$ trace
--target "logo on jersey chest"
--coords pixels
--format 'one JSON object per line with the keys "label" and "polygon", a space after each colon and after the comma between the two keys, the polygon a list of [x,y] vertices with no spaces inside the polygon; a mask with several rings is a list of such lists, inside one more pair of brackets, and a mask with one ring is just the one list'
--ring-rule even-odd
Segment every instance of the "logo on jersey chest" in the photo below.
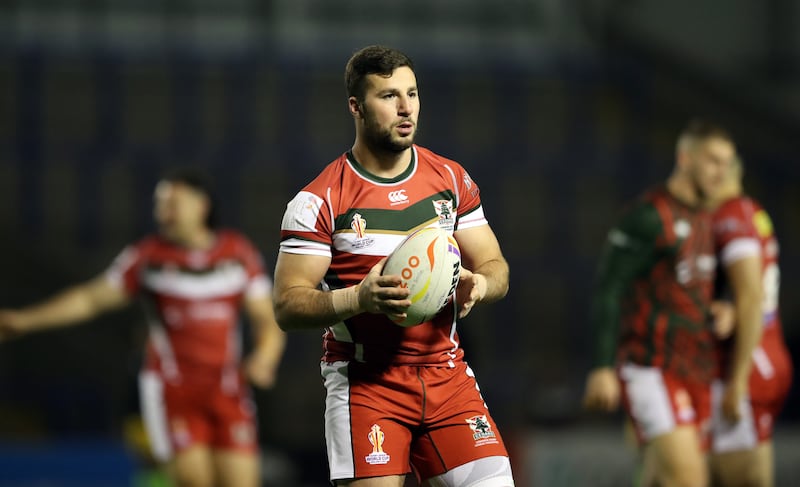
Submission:
{"label": "logo on jersey chest", "polygon": [[453,204],[452,200],[442,199],[432,201],[434,209],[439,218],[439,227],[445,230],[454,230],[455,217],[455,213],[453,209]]}
{"label": "logo on jersey chest", "polygon": [[366,235],[367,222],[360,213],[355,213],[352,218],[350,226],[356,237],[352,244],[354,248],[359,249],[367,247],[374,243],[374,239]]}
{"label": "logo on jersey chest", "polygon": [[399,190],[388,192],[388,199],[390,202],[390,206],[395,206],[409,203],[409,199],[404,188]]}

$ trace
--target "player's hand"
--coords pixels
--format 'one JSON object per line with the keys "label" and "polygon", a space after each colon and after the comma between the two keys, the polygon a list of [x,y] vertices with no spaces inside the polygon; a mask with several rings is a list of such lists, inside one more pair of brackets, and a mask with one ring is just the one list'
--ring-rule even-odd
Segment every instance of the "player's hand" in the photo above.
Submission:
{"label": "player's hand", "polygon": [[728,421],[732,423],[738,422],[741,418],[741,411],[740,407],[742,403],[742,399],[746,396],[748,384],[733,380],[726,383],[721,405],[723,417]]}
{"label": "player's hand", "polygon": [[733,333],[735,326],[735,308],[731,302],[718,300],[712,302],[710,309],[712,320],[712,329],[715,336],[719,339],[726,339]]}
{"label": "player's hand", "polygon": [[474,306],[485,296],[487,289],[487,284],[485,276],[474,273],[462,267],[460,270],[459,280],[456,291],[456,302],[459,304],[458,317],[463,318],[468,315]]}
{"label": "player's hand", "polygon": [[0,342],[10,339],[19,335],[24,331],[22,323],[22,316],[20,312],[12,310],[0,309]]}
{"label": "player's hand", "polygon": [[277,372],[277,365],[273,359],[265,353],[256,350],[248,356],[244,363],[244,370],[245,374],[251,383],[258,388],[267,389],[272,388],[276,382]]}
{"label": "player's hand", "polygon": [[406,287],[401,287],[402,281],[401,277],[397,275],[380,275],[387,258],[383,258],[375,265],[359,284],[358,295],[359,306],[362,310],[372,313],[382,313],[387,315],[394,321],[406,319],[406,312],[411,304],[409,297],[410,292]]}
{"label": "player's hand", "polygon": [[587,379],[583,401],[583,405],[586,409],[612,412],[618,408],[621,394],[621,387],[614,368],[608,367],[600,367],[591,371]]}

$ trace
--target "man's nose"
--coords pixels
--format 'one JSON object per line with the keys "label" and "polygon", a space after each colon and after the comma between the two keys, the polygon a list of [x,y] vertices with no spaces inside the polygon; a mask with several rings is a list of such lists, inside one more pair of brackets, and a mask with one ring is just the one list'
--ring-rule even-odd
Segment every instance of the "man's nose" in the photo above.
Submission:
{"label": "man's nose", "polygon": [[407,115],[411,113],[411,106],[410,99],[406,96],[402,95],[398,97],[398,114]]}

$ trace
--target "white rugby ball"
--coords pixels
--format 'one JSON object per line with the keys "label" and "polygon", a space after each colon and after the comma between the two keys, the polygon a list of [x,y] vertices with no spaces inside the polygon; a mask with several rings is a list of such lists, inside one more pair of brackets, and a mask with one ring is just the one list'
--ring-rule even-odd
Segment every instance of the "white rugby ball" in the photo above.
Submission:
{"label": "white rugby ball", "polygon": [[388,257],[383,269],[383,275],[399,275],[402,279],[403,283],[410,291],[411,306],[407,309],[407,318],[394,322],[405,327],[414,326],[429,320],[440,312],[454,294],[459,280],[461,261],[460,251],[456,240],[443,229],[428,226],[407,236]]}

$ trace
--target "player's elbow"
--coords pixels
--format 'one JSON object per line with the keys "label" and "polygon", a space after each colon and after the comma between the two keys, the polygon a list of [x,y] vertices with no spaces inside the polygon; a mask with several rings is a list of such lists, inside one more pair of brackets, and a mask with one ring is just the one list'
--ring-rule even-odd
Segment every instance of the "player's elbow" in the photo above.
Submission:
{"label": "player's elbow", "polygon": [[510,285],[508,280],[507,280],[499,286],[498,293],[498,299],[502,299],[503,298],[507,295],[509,291]]}
{"label": "player's elbow", "polygon": [[301,321],[290,305],[291,301],[281,296],[275,296],[273,301],[274,315],[279,328],[285,332],[295,330],[302,328]]}
{"label": "player's elbow", "polygon": [[294,329],[291,325],[292,322],[290,313],[287,312],[285,304],[283,302],[276,299],[274,303],[274,310],[275,318],[279,328],[285,332]]}

